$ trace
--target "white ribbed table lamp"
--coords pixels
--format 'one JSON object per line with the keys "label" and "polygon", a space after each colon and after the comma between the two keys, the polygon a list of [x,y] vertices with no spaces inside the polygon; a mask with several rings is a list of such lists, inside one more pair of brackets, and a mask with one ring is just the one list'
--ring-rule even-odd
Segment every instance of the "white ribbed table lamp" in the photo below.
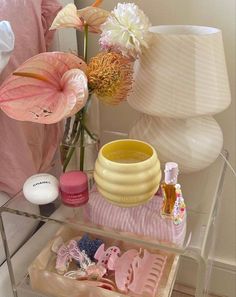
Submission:
{"label": "white ribbed table lamp", "polygon": [[219,126],[211,115],[221,112],[229,106],[231,99],[221,31],[215,28],[196,26],[178,26],[160,26],[152,27],[153,37],[153,42],[136,63],[135,68],[135,81],[132,93],[128,99],[129,104],[135,109],[142,113],[140,118],[130,131],[130,137],[147,141],[155,147],[162,162],[173,161],[178,162],[181,172],[188,172],[200,170],[208,166],[218,157],[223,145],[223,135]]}

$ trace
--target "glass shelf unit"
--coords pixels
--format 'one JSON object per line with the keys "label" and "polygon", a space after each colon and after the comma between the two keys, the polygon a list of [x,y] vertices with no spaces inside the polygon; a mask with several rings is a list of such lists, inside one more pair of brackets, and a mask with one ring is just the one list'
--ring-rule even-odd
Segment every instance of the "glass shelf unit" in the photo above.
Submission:
{"label": "glass shelf unit", "polygon": [[[170,253],[174,253],[178,257],[184,256],[193,259],[198,265],[195,296],[200,297],[207,293],[207,286],[206,277],[210,268],[209,254],[214,248],[213,236],[215,227],[215,221],[220,200],[226,167],[226,162],[220,155],[217,160],[209,167],[199,172],[181,175],[180,180],[187,207],[187,229],[186,240],[182,246],[164,243],[148,238],[132,235],[89,223],[83,221],[82,208],[74,209],[65,206],[58,200],[52,204],[52,211],[50,215],[40,213],[36,207],[32,209],[31,204],[24,197],[22,192],[19,193],[0,208],[0,227],[5,249],[14,297],[20,297],[23,291],[31,291],[27,281],[27,269],[28,267],[60,226],[67,224],[76,228],[81,231],[106,237],[111,239],[120,240],[153,250],[163,250]],[[36,221],[46,223],[39,227],[34,233],[18,251],[15,255],[11,255],[10,241],[4,227],[4,223],[9,215],[14,216],[21,216],[29,218],[29,221]],[[178,264],[172,276],[172,280],[165,292],[165,296],[170,296],[172,291],[178,269]],[[223,150],[222,155],[227,158],[227,152]],[[193,182],[196,190],[194,192],[192,186]]]}

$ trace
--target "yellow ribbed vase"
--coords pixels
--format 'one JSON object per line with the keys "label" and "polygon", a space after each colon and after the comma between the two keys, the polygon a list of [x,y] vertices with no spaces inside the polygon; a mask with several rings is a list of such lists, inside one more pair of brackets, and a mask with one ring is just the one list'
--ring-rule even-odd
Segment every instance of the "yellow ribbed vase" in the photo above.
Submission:
{"label": "yellow ribbed vase", "polygon": [[145,142],[133,139],[123,139],[110,142],[104,145],[100,150],[95,165],[94,177],[98,190],[105,199],[114,204],[123,207],[133,207],[144,203],[151,199],[156,192],[158,190],[161,178],[161,174],[160,163],[156,151],[152,146]]}

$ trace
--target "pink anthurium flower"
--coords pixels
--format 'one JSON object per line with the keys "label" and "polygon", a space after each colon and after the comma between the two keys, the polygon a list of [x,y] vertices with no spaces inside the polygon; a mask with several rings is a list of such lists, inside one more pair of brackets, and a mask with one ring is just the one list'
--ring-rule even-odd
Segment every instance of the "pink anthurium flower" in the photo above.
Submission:
{"label": "pink anthurium flower", "polygon": [[59,12],[54,20],[50,29],[69,28],[73,28],[77,29],[81,31],[83,30],[85,25],[87,25],[90,32],[97,33],[101,33],[100,26],[105,22],[107,18],[110,14],[109,12],[98,7],[102,1],[101,0],[97,0],[93,5],[86,7],[82,9],[78,10],[75,5],[71,3],[67,5]]}
{"label": "pink anthurium flower", "polygon": [[67,5],[61,10],[59,12],[55,18],[51,26],[50,30],[58,29],[59,28],[75,28],[81,30],[83,27],[83,23],[82,21],[77,14],[77,9],[75,5],[71,3]]}
{"label": "pink anthurium flower", "polygon": [[53,52],[49,53],[43,53],[35,56],[23,63],[3,84],[0,89],[0,107],[8,116],[17,120],[49,124],[58,122],[64,118],[71,116],[85,106],[88,96],[88,89],[87,78],[85,73],[87,66],[83,60],[72,54],[59,52]]}

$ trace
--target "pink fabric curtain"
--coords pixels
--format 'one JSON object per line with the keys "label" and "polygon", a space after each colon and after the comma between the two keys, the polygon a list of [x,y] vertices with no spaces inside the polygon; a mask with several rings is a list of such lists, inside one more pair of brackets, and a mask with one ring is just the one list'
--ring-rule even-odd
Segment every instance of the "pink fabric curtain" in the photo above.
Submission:
{"label": "pink fabric curtain", "polygon": [[[47,172],[53,167],[55,162],[60,162],[55,156],[62,133],[62,124],[45,125],[27,122],[20,122],[9,118],[0,110],[0,191],[4,191],[10,195],[13,195],[21,189],[24,182],[29,176],[38,172]],[[0,20],[6,20],[10,22],[15,36],[15,48],[8,64],[0,75],[0,85],[4,79],[22,63],[29,58],[37,54],[46,51],[54,33],[48,30],[56,14],[60,8],[60,4],[55,0],[0,0]]]}

